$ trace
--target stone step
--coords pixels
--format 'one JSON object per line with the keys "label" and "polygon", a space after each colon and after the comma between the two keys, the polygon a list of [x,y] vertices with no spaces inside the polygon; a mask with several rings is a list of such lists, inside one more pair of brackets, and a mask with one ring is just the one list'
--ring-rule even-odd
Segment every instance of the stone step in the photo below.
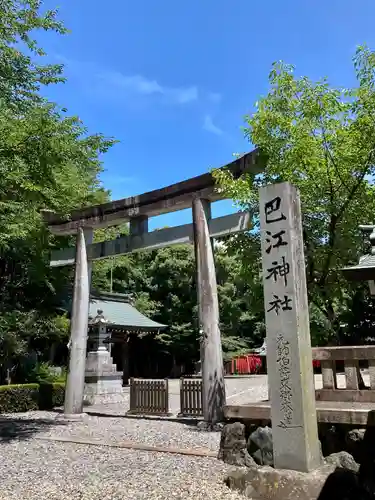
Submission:
{"label": "stone step", "polygon": [[90,396],[86,402],[85,401],[85,406],[97,405],[114,404],[124,404],[128,402],[129,398],[129,393],[122,390],[122,392],[103,394],[97,394]]}

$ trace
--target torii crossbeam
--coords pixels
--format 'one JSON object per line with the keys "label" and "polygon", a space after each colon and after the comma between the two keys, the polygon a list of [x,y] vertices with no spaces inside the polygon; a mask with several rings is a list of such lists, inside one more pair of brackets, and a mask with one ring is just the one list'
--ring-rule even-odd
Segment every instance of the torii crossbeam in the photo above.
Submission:
{"label": "torii crossbeam", "polygon": [[[63,218],[51,212],[43,211],[43,217],[51,232],[57,235],[77,234],[76,249],[70,248],[52,253],[51,266],[60,266],[76,264],[74,292],[80,303],[73,307],[71,331],[72,346],[67,391],[71,391],[65,406],[65,414],[78,414],[82,412],[84,381],[84,372],[81,359],[74,354],[74,348],[80,349],[80,357],[87,355],[82,350],[87,333],[87,318],[80,317],[88,311],[82,304],[89,301],[90,264],[82,267],[82,261],[86,259],[90,261],[132,252],[138,250],[155,249],[170,245],[194,242],[197,266],[197,291],[199,307],[203,393],[203,411],[205,421],[214,423],[222,420],[225,401],[225,391],[216,278],[211,238],[217,238],[248,230],[251,222],[248,213],[239,213],[211,219],[211,202],[227,198],[215,188],[215,179],[208,173],[167,187],[132,197],[75,211],[71,214],[70,218]],[[148,231],[148,219],[151,217],[192,207],[193,223],[151,232]],[[236,178],[245,173],[261,173],[258,150],[254,150],[224,167]],[[129,221],[130,235],[110,241],[92,244],[92,236],[95,229],[122,224]]]}

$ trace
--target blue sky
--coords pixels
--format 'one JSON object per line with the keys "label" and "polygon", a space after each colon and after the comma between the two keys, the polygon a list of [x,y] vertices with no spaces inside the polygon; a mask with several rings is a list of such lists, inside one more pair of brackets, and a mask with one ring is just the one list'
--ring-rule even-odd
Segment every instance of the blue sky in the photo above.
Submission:
{"label": "blue sky", "polygon": [[[68,108],[68,112],[79,116],[91,132],[101,132],[120,141],[104,158],[103,184],[112,191],[112,199],[122,198],[161,187],[202,173],[232,161],[232,152],[243,152],[251,149],[241,130],[244,115],[252,111],[254,102],[268,89],[268,75],[272,62],[281,59],[296,66],[297,75],[307,75],[316,79],[327,75],[334,85],[350,86],[354,81],[351,59],[357,45],[365,42],[375,49],[375,2],[371,0],[303,0],[298,2],[294,0],[192,0],[185,2],[166,0],[113,0],[106,2],[82,0],[63,0],[59,15],[71,31],[66,37],[44,34],[39,37],[51,60],[65,63],[67,83],[47,89],[48,97]],[[191,216],[187,211],[155,219],[150,226],[173,225],[188,222]],[[231,211],[231,202],[219,202],[213,211],[215,217]],[[47,0],[46,7],[57,7],[55,0]]]}

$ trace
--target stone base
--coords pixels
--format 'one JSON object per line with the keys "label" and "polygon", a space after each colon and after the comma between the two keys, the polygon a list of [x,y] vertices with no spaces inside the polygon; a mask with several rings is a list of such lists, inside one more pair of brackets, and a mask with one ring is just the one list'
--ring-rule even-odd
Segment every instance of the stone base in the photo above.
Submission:
{"label": "stone base", "polygon": [[84,404],[89,405],[103,403],[101,404],[112,403],[120,403],[124,401],[124,394],[121,382],[121,378],[117,383],[113,383],[113,381],[107,384],[103,383],[102,379],[98,384],[92,383],[94,384],[85,384],[84,393]]}
{"label": "stone base", "polygon": [[129,398],[129,394],[123,391],[123,392],[103,394],[89,394],[85,397],[84,404],[85,406],[100,405],[114,404],[123,405],[127,405]]}
{"label": "stone base", "polygon": [[85,379],[84,398],[85,404],[94,404],[98,396],[102,396],[123,395],[122,379],[123,373],[117,371],[116,365],[112,362],[112,358],[109,352],[103,349],[93,352],[89,352],[87,357],[86,364]]}
{"label": "stone base", "polygon": [[265,466],[263,467],[255,467],[245,470],[236,470],[231,473],[226,480],[227,487],[240,492],[248,498],[255,500],[269,500],[277,498],[277,500],[317,500],[324,485],[328,477],[335,469],[335,465],[325,465],[310,473],[304,473],[288,470],[280,470]]}

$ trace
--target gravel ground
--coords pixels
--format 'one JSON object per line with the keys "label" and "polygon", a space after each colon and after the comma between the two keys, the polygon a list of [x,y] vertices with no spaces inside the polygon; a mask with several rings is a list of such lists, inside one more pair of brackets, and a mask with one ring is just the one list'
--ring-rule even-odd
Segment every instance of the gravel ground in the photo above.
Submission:
{"label": "gravel ground", "polygon": [[154,420],[120,417],[99,417],[87,415],[81,421],[67,422],[54,413],[42,412],[29,412],[6,416],[0,426],[0,435],[6,435],[3,442],[7,440],[7,434],[11,437],[58,437],[83,439],[114,444],[124,442],[142,443],[147,445],[188,449],[207,449],[213,451],[218,451],[220,432],[200,432],[195,425],[187,425],[182,423],[165,420]]}
{"label": "gravel ground", "polygon": [[[0,500],[27,499],[65,500],[69,499],[96,500],[171,499],[244,499],[238,493],[230,491],[222,481],[231,468],[214,458],[205,458],[143,451],[40,440],[39,437],[58,437],[73,438],[109,443],[133,442],[147,445],[188,449],[203,449],[218,452],[220,434],[200,432],[193,426],[166,420],[150,420],[123,418],[129,403],[126,389],[122,404],[105,404],[88,407],[87,410],[108,415],[104,416],[87,415],[82,421],[68,422],[61,420],[56,413],[40,412],[29,412],[25,414],[7,415],[0,416]],[[267,393],[266,378],[261,376],[226,380],[228,403],[263,399]],[[177,413],[179,404],[179,381],[170,381],[170,401],[172,413]]]}
{"label": "gravel ground", "polygon": [[188,499],[241,499],[240,495],[230,491],[223,483],[225,472],[229,470],[214,459],[205,459],[127,450],[122,450],[70,444],[30,441],[6,443],[3,449],[6,457],[2,474],[0,498],[5,500],[22,499],[46,499],[50,500],[73,499],[97,500],[165,499],[169,498]]}
{"label": "gravel ground", "polygon": [[[157,446],[187,449],[202,449],[218,451],[220,434],[200,432],[195,427],[167,420],[155,420],[133,419],[123,417],[128,405],[128,398],[125,392],[123,404],[96,405],[87,409],[107,416],[86,416],[82,421],[74,422],[61,421],[55,413],[41,412],[30,412],[26,414],[0,416],[0,500],[43,500],[89,500],[178,499],[243,500],[243,496],[229,490],[223,483],[224,478],[231,468],[215,459],[115,448],[100,446],[100,442],[112,443],[131,442]],[[243,404],[267,398],[267,376],[250,377],[226,380],[228,404]],[[99,445],[92,446],[41,440],[37,437],[59,437],[95,440]],[[171,409],[178,410],[178,381],[170,381]],[[321,387],[321,376],[315,376],[316,388]]]}
{"label": "gravel ground", "polygon": [[170,454],[39,440],[36,438],[45,436],[75,438],[114,443],[124,441],[153,445],[177,447],[185,449],[203,448],[218,451],[219,433],[198,432],[194,427],[168,421],[154,421],[88,416],[81,422],[66,422],[56,418],[56,414],[44,412],[30,412],[25,414],[3,416],[0,421],[1,451],[0,474],[0,500],[24,499],[39,500],[85,499],[96,500],[170,499],[244,499],[238,493],[230,491],[223,483],[224,478],[231,468],[213,458],[204,458]]}

